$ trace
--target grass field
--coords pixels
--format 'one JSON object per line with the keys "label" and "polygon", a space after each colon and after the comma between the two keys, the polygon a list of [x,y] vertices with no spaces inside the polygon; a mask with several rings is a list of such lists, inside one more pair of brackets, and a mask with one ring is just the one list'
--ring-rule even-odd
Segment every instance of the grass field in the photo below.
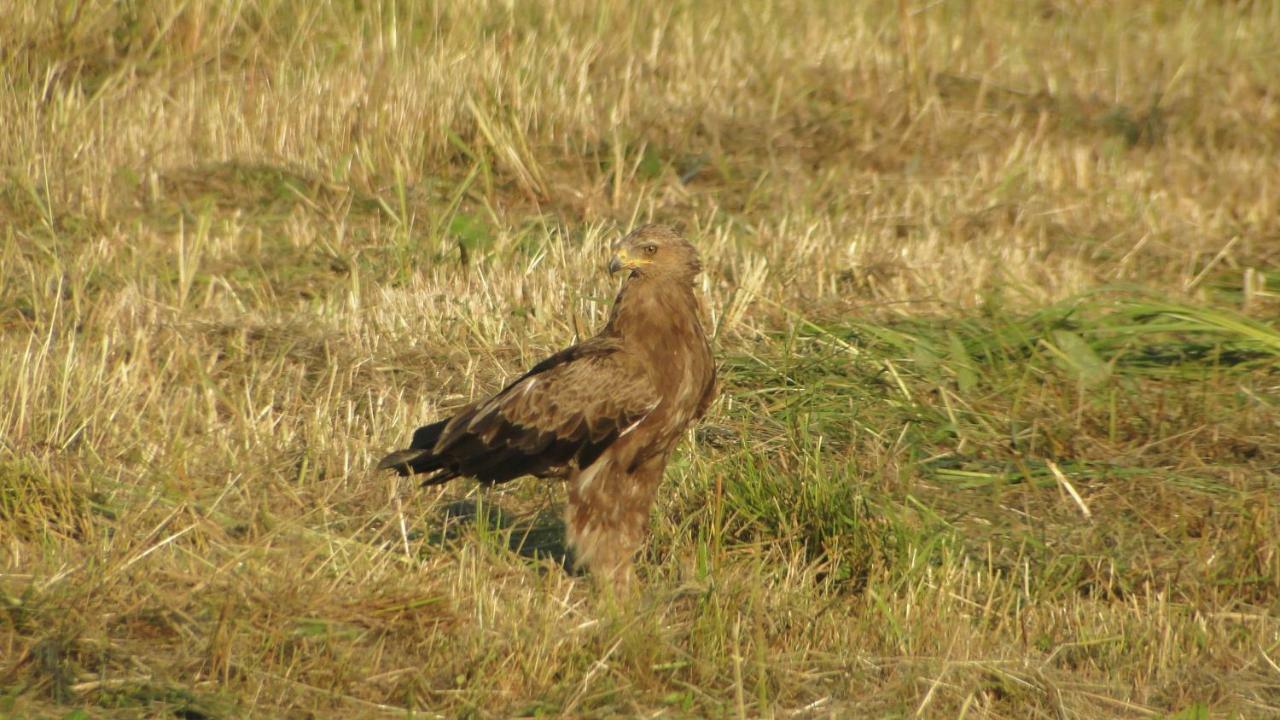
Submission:
{"label": "grass field", "polygon": [[[1280,718],[1280,6],[1276,2],[1013,0],[867,2],[410,2],[0,0],[0,561],[0,716],[70,718],[403,717]],[[618,606],[557,565],[563,487],[526,480],[485,491],[466,481],[428,491],[370,468],[416,426],[478,396],[602,323],[616,285],[603,271],[608,242],[648,219],[677,224],[705,255],[703,288],[722,379],[721,396],[670,466],[640,565],[643,592]]]}

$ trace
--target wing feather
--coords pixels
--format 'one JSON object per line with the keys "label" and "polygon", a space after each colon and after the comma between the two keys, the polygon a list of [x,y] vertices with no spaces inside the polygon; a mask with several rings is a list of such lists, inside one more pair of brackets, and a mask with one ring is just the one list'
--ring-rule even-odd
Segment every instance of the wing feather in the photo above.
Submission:
{"label": "wing feather", "polygon": [[660,397],[641,360],[623,349],[616,341],[596,338],[551,356],[489,399],[476,404],[454,416],[419,450],[431,458],[418,461],[421,467],[440,468],[447,476],[472,475],[483,481],[502,482],[523,474],[551,474],[571,460],[590,461],[609,443],[639,424],[660,403]]}

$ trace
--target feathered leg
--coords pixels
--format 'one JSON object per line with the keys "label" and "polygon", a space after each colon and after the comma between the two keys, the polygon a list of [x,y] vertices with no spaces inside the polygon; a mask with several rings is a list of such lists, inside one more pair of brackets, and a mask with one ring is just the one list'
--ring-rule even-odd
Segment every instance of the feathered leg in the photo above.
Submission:
{"label": "feathered leg", "polygon": [[586,568],[602,582],[611,585],[615,591],[625,591],[633,578],[632,564],[634,556],[647,535],[652,504],[666,464],[665,455],[643,463],[630,474],[616,467],[609,453],[570,479],[566,515],[567,539],[573,551],[576,566]]}

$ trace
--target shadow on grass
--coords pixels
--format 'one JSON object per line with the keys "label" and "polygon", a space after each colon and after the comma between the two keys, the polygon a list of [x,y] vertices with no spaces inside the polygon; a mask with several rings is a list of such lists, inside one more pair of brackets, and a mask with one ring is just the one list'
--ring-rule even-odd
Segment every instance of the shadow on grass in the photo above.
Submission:
{"label": "shadow on grass", "polygon": [[464,498],[449,502],[437,513],[438,526],[427,535],[427,545],[439,547],[457,540],[469,529],[476,528],[481,536],[494,538],[494,542],[523,557],[537,561],[549,559],[571,576],[581,574],[574,567],[573,553],[566,543],[565,523],[558,513],[547,509],[527,516],[511,511],[492,501]]}

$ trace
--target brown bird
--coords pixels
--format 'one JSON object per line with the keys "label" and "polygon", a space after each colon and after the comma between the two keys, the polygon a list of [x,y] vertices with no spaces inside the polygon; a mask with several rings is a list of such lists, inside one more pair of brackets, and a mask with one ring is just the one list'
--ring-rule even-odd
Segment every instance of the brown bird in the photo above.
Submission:
{"label": "brown bird", "polygon": [[417,429],[408,448],[388,454],[378,465],[405,474],[434,473],[422,483],[431,486],[463,475],[487,484],[503,483],[524,475],[565,478],[569,483],[566,519],[568,540],[577,565],[620,586],[629,583],[633,556],[645,537],[650,510],[670,455],[687,427],[704,414],[714,395],[715,368],[707,337],[700,321],[693,281],[702,268],[695,248],[668,227],[646,224],[615,244],[609,272],[628,271],[604,328],[594,337],[549,356],[491,398],[465,406],[452,417]]}

